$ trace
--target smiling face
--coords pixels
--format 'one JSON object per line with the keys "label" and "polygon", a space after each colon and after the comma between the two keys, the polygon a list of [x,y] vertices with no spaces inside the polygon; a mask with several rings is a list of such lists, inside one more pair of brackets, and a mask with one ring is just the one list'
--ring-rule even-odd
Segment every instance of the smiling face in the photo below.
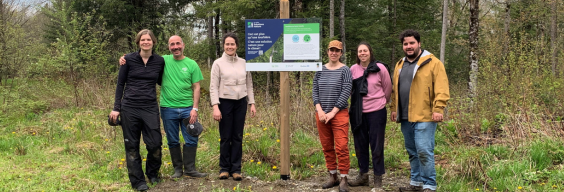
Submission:
{"label": "smiling face", "polygon": [[151,51],[153,46],[153,42],[150,35],[149,34],[146,34],[142,35],[139,41],[139,45],[141,49],[141,50],[146,51]]}
{"label": "smiling face", "polygon": [[333,48],[329,48],[327,53],[328,53],[329,58],[331,62],[339,62],[339,60],[342,54],[342,50],[337,48],[331,47]]}
{"label": "smiling face", "polygon": [[368,47],[365,45],[360,45],[358,48],[358,50],[357,55],[361,63],[365,63],[370,61],[370,56],[371,54]]}
{"label": "smiling face", "polygon": [[232,56],[236,54],[235,53],[237,48],[236,42],[235,44],[235,39],[234,39],[230,37],[226,37],[224,41],[224,52],[228,55]]}
{"label": "smiling face", "polygon": [[180,58],[183,56],[183,52],[185,47],[185,45],[182,40],[181,37],[177,36],[172,36],[169,40],[168,44],[170,52],[172,53],[175,58]]}
{"label": "smiling face", "polygon": [[407,58],[412,59],[416,58],[419,55],[420,51],[420,42],[419,42],[412,36],[408,37],[405,37],[402,44],[403,44],[403,50]]}

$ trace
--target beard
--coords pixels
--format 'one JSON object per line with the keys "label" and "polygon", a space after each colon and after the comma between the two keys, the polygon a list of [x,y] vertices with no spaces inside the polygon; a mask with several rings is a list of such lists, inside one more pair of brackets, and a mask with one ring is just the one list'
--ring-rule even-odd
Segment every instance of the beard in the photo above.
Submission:
{"label": "beard", "polygon": [[413,51],[413,54],[409,55],[408,53],[407,55],[407,51],[404,51],[404,55],[405,54],[407,58],[411,59],[415,59],[419,54],[421,51],[420,47],[417,47],[419,48],[415,48]]}

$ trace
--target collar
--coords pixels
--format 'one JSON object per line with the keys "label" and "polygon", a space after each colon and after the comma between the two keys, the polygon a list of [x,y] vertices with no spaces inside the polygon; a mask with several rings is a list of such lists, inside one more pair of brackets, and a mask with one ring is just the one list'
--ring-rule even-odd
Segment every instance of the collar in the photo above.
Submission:
{"label": "collar", "polygon": [[227,60],[228,61],[231,63],[235,63],[237,61],[238,57],[238,55],[236,53],[232,56],[229,55],[224,52],[222,56],[223,58],[224,56]]}

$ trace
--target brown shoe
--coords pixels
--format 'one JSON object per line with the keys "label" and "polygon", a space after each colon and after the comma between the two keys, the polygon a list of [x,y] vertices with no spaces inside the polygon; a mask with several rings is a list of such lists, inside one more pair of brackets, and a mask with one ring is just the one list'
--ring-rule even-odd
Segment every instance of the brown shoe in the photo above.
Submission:
{"label": "brown shoe", "polygon": [[228,179],[229,177],[229,173],[227,172],[221,172],[219,176],[219,179]]}
{"label": "brown shoe", "polygon": [[341,177],[341,179],[339,187],[339,192],[348,192],[349,190],[348,191],[348,186],[347,177],[345,176],[346,177]]}
{"label": "brown shoe", "polygon": [[359,173],[355,179],[348,182],[349,185],[353,187],[358,186],[369,186],[369,177],[368,173]]}
{"label": "brown shoe", "polygon": [[330,175],[329,180],[325,183],[322,184],[322,188],[324,189],[331,188],[335,186],[339,185],[338,175],[337,173],[333,174],[330,173]]}
{"label": "brown shoe", "polygon": [[382,175],[374,175],[374,188],[382,188]]}
{"label": "brown shoe", "polygon": [[232,174],[233,180],[237,181],[241,181],[242,179],[242,175],[238,173],[234,173]]}
{"label": "brown shoe", "polygon": [[418,186],[410,185],[407,187],[400,187],[400,191],[403,192],[421,192],[423,191],[422,186]]}
{"label": "brown shoe", "polygon": [[423,192],[436,192],[436,190],[426,189],[424,189]]}

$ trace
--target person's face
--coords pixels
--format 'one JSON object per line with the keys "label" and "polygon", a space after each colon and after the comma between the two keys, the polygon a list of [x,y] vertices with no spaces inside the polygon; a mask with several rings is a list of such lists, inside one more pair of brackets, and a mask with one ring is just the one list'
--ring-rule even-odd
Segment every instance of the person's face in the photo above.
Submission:
{"label": "person's face", "polygon": [[234,39],[231,37],[227,37],[224,42],[224,52],[228,55],[233,56],[235,54],[237,47],[237,46]]}
{"label": "person's face", "polygon": [[341,50],[337,48],[333,48],[335,47],[328,49],[328,54],[330,61],[334,62],[338,62],[342,54]]}
{"label": "person's face", "polygon": [[408,58],[414,58],[418,56],[420,52],[420,43],[412,36],[410,37],[405,37],[403,43],[403,50],[405,54]]}
{"label": "person's face", "polygon": [[141,50],[147,51],[151,51],[153,46],[153,42],[150,35],[148,34],[144,34],[146,35],[142,35],[139,42],[139,47],[140,45]]}
{"label": "person's face", "polygon": [[362,63],[368,62],[370,59],[370,52],[367,46],[365,45],[359,45],[357,55],[359,59]]}
{"label": "person's face", "polygon": [[170,52],[172,53],[174,57],[179,57],[183,56],[183,52],[185,47],[185,45],[182,41],[182,39],[178,36],[174,36],[170,38],[168,44]]}

